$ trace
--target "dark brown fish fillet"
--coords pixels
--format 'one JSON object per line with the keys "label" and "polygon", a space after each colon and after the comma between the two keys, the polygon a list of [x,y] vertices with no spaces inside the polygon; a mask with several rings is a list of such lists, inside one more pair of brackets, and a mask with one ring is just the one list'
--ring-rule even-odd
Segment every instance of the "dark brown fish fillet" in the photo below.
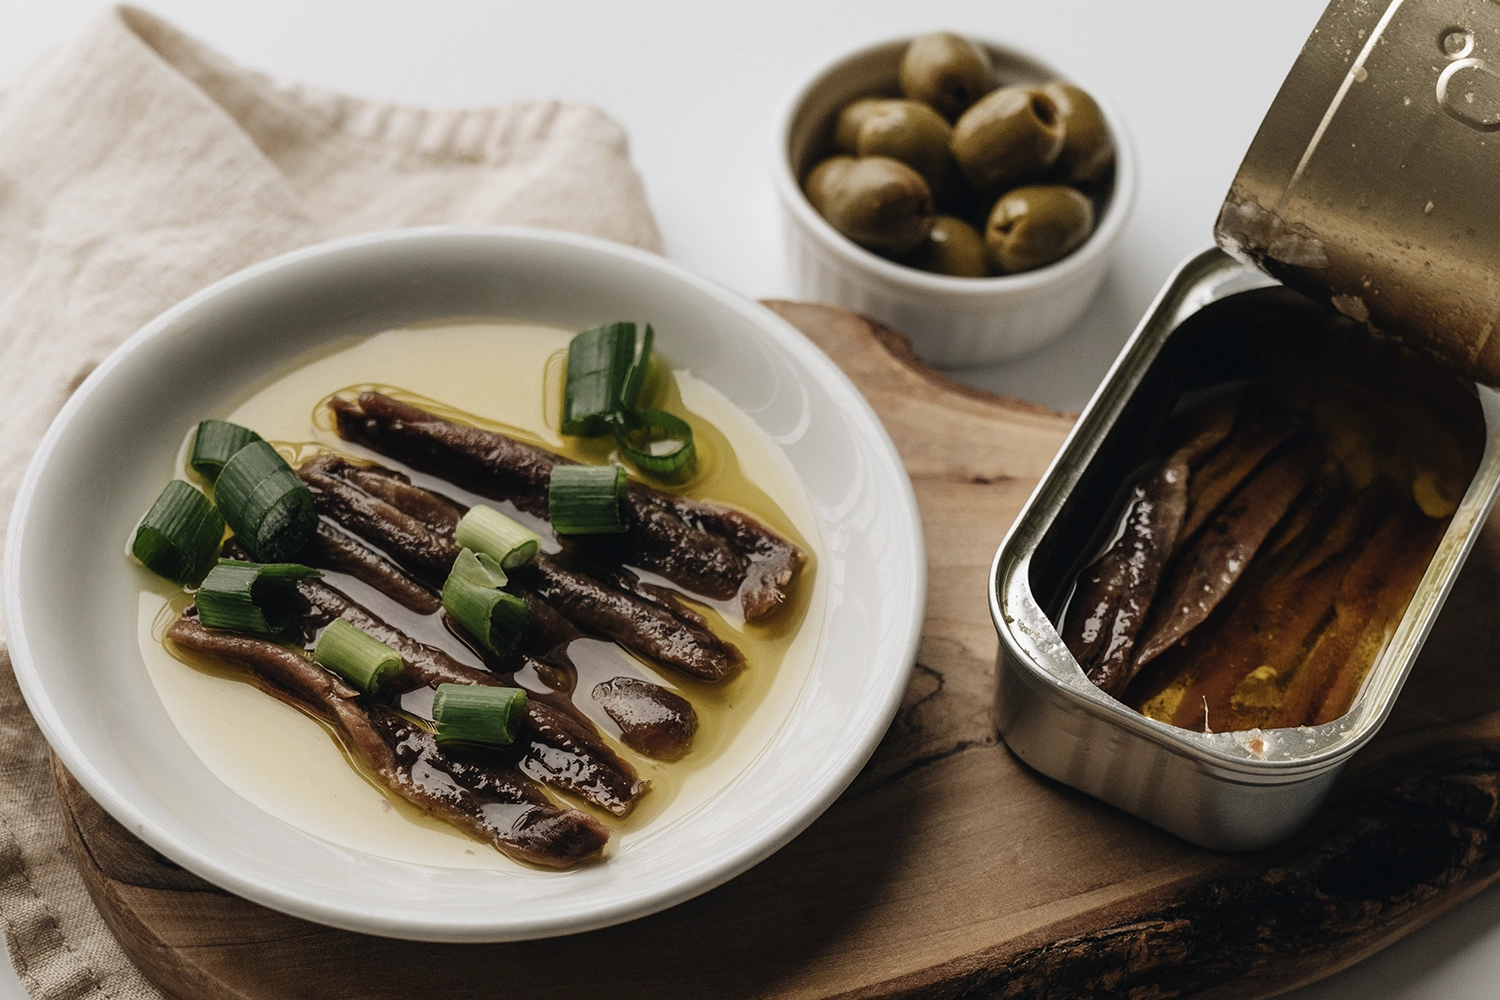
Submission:
{"label": "dark brown fish fillet", "polygon": [[528,606],[527,630],[521,642],[522,651],[541,658],[566,658],[568,645],[585,635],[576,625],[536,593],[517,588],[518,594]]}
{"label": "dark brown fish fillet", "polygon": [[303,656],[269,641],[206,629],[195,618],[184,615],[168,630],[168,639],[185,649],[222,657],[248,668],[272,693],[335,724],[346,736],[349,749],[394,792],[518,860],[551,868],[567,868],[600,855],[610,834],[599,822],[577,810],[556,808],[527,778],[494,760],[450,759],[428,733],[405,718],[380,706],[363,707],[354,690]]}
{"label": "dark brown fish fillet", "polygon": [[459,551],[452,540],[429,527],[422,521],[343,479],[323,472],[310,461],[297,472],[311,490],[318,512],[352,533],[374,544],[409,571],[426,580],[439,585],[445,580]]}
{"label": "dark brown fish fillet", "polygon": [[403,668],[398,687],[405,689],[423,686],[435,687],[441,683],[501,685],[501,679],[483,670],[461,664],[441,649],[419,642],[353,600],[335,587],[317,580],[305,580],[298,584],[299,591],[310,607],[305,623],[307,642],[312,643],[316,632],[336,618],[343,618],[375,638],[391,646],[403,657]]}
{"label": "dark brown fish fillet", "polygon": [[[1349,498],[1329,497],[1318,502],[1324,509],[1305,523],[1297,539],[1283,545],[1279,554],[1271,554],[1269,538],[1222,608],[1195,631],[1189,643],[1171,646],[1146,669],[1159,683],[1175,681],[1183,686],[1182,695],[1166,720],[1185,729],[1227,731],[1266,727],[1273,710],[1293,696],[1282,693],[1300,682],[1309,652],[1324,642],[1334,599],[1349,567],[1391,506],[1389,490],[1381,483]],[[1133,689],[1126,693],[1139,705],[1158,692]],[[1277,533],[1290,527],[1295,515],[1287,515]]]}
{"label": "dark brown fish fillet", "polygon": [[[1248,590],[1228,614],[1205,623],[1186,646],[1175,645],[1162,654],[1154,663],[1183,666],[1186,682],[1184,693],[1170,721],[1184,729],[1224,731],[1259,727],[1277,686],[1294,671],[1326,622],[1329,604],[1352,555],[1346,548],[1290,574],[1264,574],[1253,584],[1246,580],[1239,585]],[[1259,670],[1262,678],[1256,682],[1251,675]]]}
{"label": "dark brown fish fillet", "polygon": [[465,506],[441,494],[415,485],[402,473],[381,466],[355,464],[331,452],[323,452],[303,467],[346,480],[365,492],[416,518],[446,537],[451,538],[459,521],[468,510]]}
{"label": "dark brown fish fillet", "polygon": [[[655,655],[653,650],[703,670],[706,663],[730,669],[741,654],[712,634],[705,621],[667,591],[644,584],[626,569],[592,566],[590,572],[619,586],[613,588],[572,570],[554,569],[550,578],[585,625],[613,638],[618,634],[634,641],[645,655]],[[501,683],[493,674],[465,667],[436,648],[417,643],[326,584],[309,580],[301,591],[312,607],[318,628],[334,617],[343,617],[400,651],[407,665],[405,674],[410,686],[435,686],[439,683]],[[584,633],[538,592],[519,583],[511,588],[528,603],[529,621],[519,660],[555,691],[571,694],[576,684],[576,673],[566,647]],[[607,800],[595,803],[615,811],[626,808],[644,786],[631,768],[605,745],[600,759],[579,765],[589,772],[577,787],[607,790]],[[430,528],[425,518],[443,510],[444,499],[407,483],[401,496],[417,521]],[[302,466],[304,475],[342,478],[345,471],[357,468],[336,457],[319,456]],[[573,732],[575,754],[586,759],[588,740]],[[398,545],[414,532],[385,531],[389,544]],[[678,697],[652,683],[640,680],[667,700]],[[576,727],[592,731],[592,724],[580,717]],[[382,508],[372,508],[371,517],[391,516]],[[386,470],[366,470],[382,480]],[[499,669],[514,670],[517,665],[494,664]],[[618,774],[593,773],[602,767]],[[450,629],[462,640],[462,630]],[[564,728],[554,721],[552,730]]]}
{"label": "dark brown fish fillet", "polygon": [[592,697],[620,728],[624,742],[642,753],[657,759],[676,760],[689,750],[698,727],[697,713],[687,700],[657,685],[634,677],[621,676],[595,685]]}
{"label": "dark brown fish fillet", "polygon": [[342,572],[362,581],[411,610],[421,614],[435,614],[441,607],[441,601],[435,592],[420,583],[382,555],[327,521],[320,519],[316,536],[300,553],[299,559],[314,567]]}
{"label": "dark brown fish fillet", "polygon": [[659,607],[690,625],[706,629],[708,625],[707,619],[684,603],[675,592],[666,588],[646,583],[623,566],[589,565],[589,573],[601,582],[639,597]]}
{"label": "dark brown fish fillet", "polygon": [[1230,436],[1245,400],[1245,391],[1231,390],[1220,393],[1176,418],[1168,430],[1168,443],[1166,451],[1195,469],[1214,452]]}
{"label": "dark brown fish fillet", "polygon": [[1225,444],[1192,475],[1189,485],[1188,510],[1179,540],[1179,548],[1189,543],[1251,475],[1298,432],[1300,425],[1295,416],[1279,411],[1251,420],[1242,419]]}
{"label": "dark brown fish fillet", "polygon": [[[627,563],[655,572],[692,592],[717,600],[738,599],[747,619],[754,620],[772,612],[785,599],[785,590],[805,559],[802,552],[752,518],[721,506],[676,498],[633,481],[626,505],[627,533],[613,543]],[[548,516],[547,493],[552,466],[572,461],[497,433],[455,423],[378,393],[366,392],[356,402],[335,398],[331,404],[340,436],[482,495],[511,502],[523,511],[544,518]]]}
{"label": "dark brown fish fillet", "polygon": [[[662,664],[708,680],[722,680],[745,662],[740,650],[712,633],[701,617],[673,599],[638,593],[645,586],[627,571],[602,569],[575,556],[557,560],[540,554],[529,565],[513,570],[510,591],[542,601],[576,626],[607,637]],[[327,517],[380,545],[403,566],[418,567],[430,578],[444,579],[459,550],[428,524],[362,492],[345,480],[321,471],[309,461],[298,474],[313,487],[315,499]],[[613,576],[636,589],[626,591],[603,582],[594,575]],[[551,617],[540,626],[556,628]]]}
{"label": "dark brown fish fillet", "polygon": [[1144,624],[1184,516],[1188,470],[1187,462],[1176,459],[1165,463],[1149,480],[1133,489],[1121,537],[1090,567],[1081,574],[1063,626],[1062,637],[1090,680],[1107,693],[1117,697],[1134,675],[1132,661],[1136,636]]}
{"label": "dark brown fish fillet", "polygon": [[[628,814],[649,786],[603,739],[590,721],[575,711],[549,704],[540,695],[528,698],[526,724],[518,744],[524,742],[518,767],[526,774],[622,817]],[[403,670],[399,682],[401,688],[434,687],[442,683],[489,685],[504,685],[504,678],[460,663],[442,650],[414,640],[329,585],[316,581],[303,581],[298,588],[311,605],[313,621],[323,625],[339,616],[396,649],[403,657]]]}
{"label": "dark brown fish fillet", "polygon": [[1312,478],[1315,466],[1313,454],[1306,448],[1288,453],[1261,469],[1221,510],[1196,541],[1180,557],[1138,647],[1136,670],[1145,665],[1203,622],[1243,574],[1262,543],[1281,520]]}
{"label": "dark brown fish fillet", "polygon": [[391,748],[397,764],[396,775],[404,786],[398,789],[408,799],[468,829],[475,836],[492,840],[503,835],[512,846],[511,856],[545,867],[565,868],[600,856],[609,838],[608,830],[593,818],[577,810],[555,808],[528,777],[493,760],[493,756],[477,748],[443,747],[424,729],[396,713],[378,710],[371,712],[371,724]]}
{"label": "dark brown fish fillet", "polygon": [[1329,722],[1345,714],[1389,632],[1398,623],[1446,527],[1441,520],[1424,517],[1409,499],[1404,500],[1362,549],[1345,574],[1333,607],[1333,620],[1287,690],[1287,695],[1268,723],[1272,726],[1314,725]]}
{"label": "dark brown fish fillet", "polygon": [[557,559],[539,554],[532,562],[514,571],[515,589],[536,594],[577,625],[607,637],[652,660],[708,681],[721,681],[735,672],[745,661],[740,651],[705,627],[684,620],[667,609],[635,594],[611,587]]}

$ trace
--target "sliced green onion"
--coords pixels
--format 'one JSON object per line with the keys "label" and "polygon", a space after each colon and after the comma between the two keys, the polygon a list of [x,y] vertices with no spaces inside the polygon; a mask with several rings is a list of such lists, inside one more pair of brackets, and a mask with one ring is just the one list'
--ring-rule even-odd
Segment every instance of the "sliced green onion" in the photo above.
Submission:
{"label": "sliced green onion", "polygon": [[610,421],[621,406],[620,398],[635,356],[635,323],[617,322],[595,327],[578,333],[569,344],[564,393],[562,433],[574,436],[595,436],[607,433]]}
{"label": "sliced green onion", "polygon": [[262,439],[256,432],[236,424],[217,420],[205,420],[200,423],[195,434],[193,449],[189,463],[194,470],[211,482],[215,481],[230,458],[246,445]]}
{"label": "sliced green onion", "polygon": [[276,562],[297,554],[315,533],[318,520],[310,490],[270,444],[260,439],[240,449],[225,464],[216,482],[215,498],[226,521],[237,537],[257,560]]}
{"label": "sliced green onion", "polygon": [[132,554],[154,572],[177,583],[193,583],[201,578],[218,551],[224,530],[224,519],[207,497],[183,480],[172,480],[163,490],[137,527],[131,545]]}
{"label": "sliced green onion", "polygon": [[628,412],[636,406],[648,369],[650,356],[654,342],[654,331],[651,325],[647,324],[642,332],[633,337],[631,363],[619,394],[619,403],[621,412]]}
{"label": "sliced green onion", "polygon": [[200,620],[205,627],[261,635],[275,635],[286,628],[299,608],[297,581],[322,576],[320,572],[307,566],[293,563],[263,564],[221,559],[209,573],[194,596]]}
{"label": "sliced green onion", "polygon": [[325,628],[319,638],[312,655],[313,660],[329,669],[366,694],[378,694],[402,669],[403,661],[397,650],[375,638],[344,619],[336,618]]}
{"label": "sliced green onion", "polygon": [[684,421],[672,414],[655,410],[640,410],[623,415],[615,427],[616,439],[624,455],[640,470],[660,478],[676,481],[684,480],[691,475],[696,463],[696,454],[691,427]]}
{"label": "sliced green onion", "polygon": [[513,652],[525,632],[529,618],[529,612],[524,600],[497,589],[506,582],[505,574],[497,562],[487,555],[481,555],[465,548],[460,554],[443,588],[441,596],[443,607],[454,620],[484,648],[497,655],[506,655]]}
{"label": "sliced green onion", "polygon": [[598,466],[557,464],[552,469],[549,487],[549,518],[555,533],[562,535],[585,534],[618,534],[627,530],[622,518],[621,503],[626,494],[628,481],[624,468],[617,465]]}
{"label": "sliced green onion", "polygon": [[523,689],[502,687],[444,683],[437,687],[432,708],[433,719],[437,724],[435,736],[438,741],[460,741],[505,746],[511,745],[515,740],[526,714],[527,694]]}
{"label": "sliced green onion", "polygon": [[488,554],[465,548],[456,560],[450,572],[450,579],[456,575],[465,582],[491,589],[502,589],[508,582],[508,576],[499,562]]}
{"label": "sliced green onion", "polygon": [[455,531],[455,540],[458,545],[495,559],[504,570],[513,569],[530,561],[538,552],[541,540],[539,535],[497,510],[483,505],[479,505],[470,509],[459,522]]}
{"label": "sliced green onion", "polygon": [[646,376],[655,332],[649,324],[640,332],[633,322],[615,322],[586,330],[574,336],[569,346],[565,387],[562,432],[572,436],[596,436],[605,434],[619,415],[634,408]]}

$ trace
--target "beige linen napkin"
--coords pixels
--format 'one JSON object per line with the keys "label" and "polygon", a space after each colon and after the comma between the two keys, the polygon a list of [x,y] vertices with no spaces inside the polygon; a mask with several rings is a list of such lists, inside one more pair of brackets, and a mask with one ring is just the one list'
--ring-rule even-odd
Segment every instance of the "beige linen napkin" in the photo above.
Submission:
{"label": "beige linen napkin", "polygon": [[[302,86],[285,85],[236,66],[144,11],[122,8],[105,12],[82,37],[36,64],[0,94],[0,493],[0,532],[9,518],[19,480],[40,436],[71,391],[118,343],[160,311],[209,282],[266,257],[322,239],[384,227],[450,222],[517,223],[573,230],[660,251],[660,241],[619,126],[594,108],[540,100],[472,111],[431,111],[364,102]],[[36,998],[159,998],[121,951],[93,906],[69,856],[43,741],[19,695],[8,655],[0,645],[0,909],[12,958],[24,984]]]}

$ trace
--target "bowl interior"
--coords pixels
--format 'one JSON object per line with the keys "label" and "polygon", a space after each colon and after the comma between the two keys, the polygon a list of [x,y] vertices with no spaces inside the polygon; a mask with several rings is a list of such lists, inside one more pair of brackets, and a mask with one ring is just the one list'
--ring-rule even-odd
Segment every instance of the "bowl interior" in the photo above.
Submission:
{"label": "bowl interior", "polygon": [[[111,357],[74,396],[45,437],[18,496],[6,553],[4,591],[8,634],[22,690],[49,741],[87,790],[124,825],[169,857],[222,886],[285,912],[355,930],[433,940],[507,940],[588,929],[651,912],[710,888],[760,861],[806,826],[850,781],[886,728],[905,686],[922,617],[924,569],[920,527],[908,481],[888,438],[860,395],[824,355],[772,313],[644,253],[580,237],[518,229],[437,229],[378,234],[300,251],[233,276],[162,315]],[[624,316],[651,318],[663,353],[722,392],[780,445],[808,492],[823,540],[820,572],[830,588],[819,648],[806,688],[767,749],[705,807],[628,845],[605,863],[566,873],[463,871],[392,862],[336,846],[285,825],[231,792],[197,759],[168,719],[135,648],[137,581],[122,549],[136,521],[171,474],[185,429],[206,416],[221,415],[266,383],[316,355],[382,329],[459,316],[501,316],[577,328]]]}

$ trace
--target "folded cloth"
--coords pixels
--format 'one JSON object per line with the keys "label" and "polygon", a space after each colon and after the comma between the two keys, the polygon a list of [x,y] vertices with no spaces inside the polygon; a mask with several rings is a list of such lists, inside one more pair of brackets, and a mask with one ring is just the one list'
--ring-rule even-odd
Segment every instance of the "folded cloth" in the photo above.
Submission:
{"label": "folded cloth", "polygon": [[[326,238],[386,227],[439,223],[513,223],[573,230],[659,251],[661,243],[620,127],[596,108],[552,101],[529,101],[483,110],[437,111],[378,104],[277,81],[237,66],[148,13],[124,6],[104,13],[80,38],[42,60],[0,92],[0,398],[7,405],[0,427],[0,532],[8,521],[18,484],[34,447],[67,396],[116,345],[164,308],[216,279],[269,256]],[[103,925],[70,858],[43,739],[24,707],[6,651],[0,645],[0,907],[12,959],[25,986],[37,998],[159,998]]]}

